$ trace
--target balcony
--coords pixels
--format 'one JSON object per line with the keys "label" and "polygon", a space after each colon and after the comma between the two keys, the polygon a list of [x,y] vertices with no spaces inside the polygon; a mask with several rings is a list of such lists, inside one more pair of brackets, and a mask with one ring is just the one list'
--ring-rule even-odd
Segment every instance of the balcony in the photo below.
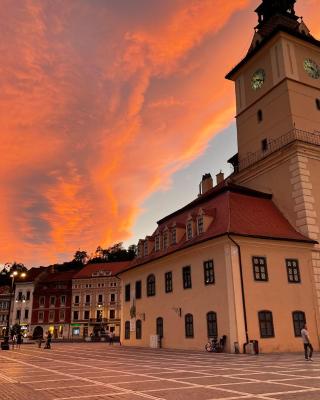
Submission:
{"label": "balcony", "polygon": [[320,132],[313,132],[313,133],[297,129],[293,129],[284,135],[275,140],[271,140],[267,142],[266,151],[260,150],[254,153],[249,154],[247,157],[242,159],[237,162],[232,162],[235,172],[241,171],[247,168],[270,155],[275,152],[288,145],[296,141],[309,144],[320,146]]}
{"label": "balcony", "polygon": [[107,323],[108,321],[108,319],[106,318],[90,318],[89,321],[90,323],[95,324],[102,323],[100,324],[104,323]]}

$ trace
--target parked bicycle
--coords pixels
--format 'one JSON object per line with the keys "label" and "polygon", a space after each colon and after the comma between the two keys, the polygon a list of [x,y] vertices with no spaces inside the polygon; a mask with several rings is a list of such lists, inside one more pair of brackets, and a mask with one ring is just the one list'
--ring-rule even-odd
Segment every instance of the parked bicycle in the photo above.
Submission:
{"label": "parked bicycle", "polygon": [[219,353],[224,352],[227,336],[225,335],[223,335],[218,341],[217,337],[211,338],[209,338],[209,342],[205,345],[205,348],[207,352],[212,352]]}

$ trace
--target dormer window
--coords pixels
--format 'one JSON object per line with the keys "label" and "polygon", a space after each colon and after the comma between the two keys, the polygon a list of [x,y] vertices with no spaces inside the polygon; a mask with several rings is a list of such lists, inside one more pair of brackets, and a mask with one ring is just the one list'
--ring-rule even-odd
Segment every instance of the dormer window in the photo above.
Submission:
{"label": "dormer window", "polygon": [[188,221],[186,228],[186,232],[187,240],[188,240],[192,239],[193,235],[192,222],[191,220],[189,223]]}
{"label": "dormer window", "polygon": [[163,235],[163,248],[166,249],[167,249],[168,245],[168,232],[165,232]]}
{"label": "dormer window", "polygon": [[142,257],[142,247],[140,243],[138,246],[138,250],[137,255],[138,257]]}
{"label": "dormer window", "polygon": [[171,244],[176,244],[177,242],[176,231],[175,227],[173,230],[172,228],[171,235]]}
{"label": "dormer window", "polygon": [[160,235],[157,235],[155,239],[155,251],[159,251],[160,249]]}
{"label": "dormer window", "polygon": [[203,233],[204,229],[204,222],[203,217],[202,215],[197,218],[197,230],[199,235]]}
{"label": "dormer window", "polygon": [[148,254],[148,243],[147,239],[144,243],[144,256],[147,256]]}

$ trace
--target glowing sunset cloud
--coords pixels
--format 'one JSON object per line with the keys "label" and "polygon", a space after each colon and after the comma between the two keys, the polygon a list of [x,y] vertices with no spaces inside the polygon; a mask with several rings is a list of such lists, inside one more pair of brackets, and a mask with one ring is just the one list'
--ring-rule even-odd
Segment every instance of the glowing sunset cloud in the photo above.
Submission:
{"label": "glowing sunset cloud", "polygon": [[[0,209],[0,263],[15,260],[32,265],[44,264],[70,258],[74,251],[81,248],[91,251],[98,245],[108,245],[128,238],[143,201],[155,190],[167,186],[171,175],[200,155],[211,138],[232,121],[234,113],[234,97],[232,85],[224,80],[224,74],[246,53],[256,20],[253,10],[259,1],[234,0],[54,0],[3,0],[1,4],[0,119],[1,150],[0,171],[1,204]],[[320,36],[318,0],[308,0],[296,6],[315,35]]]}

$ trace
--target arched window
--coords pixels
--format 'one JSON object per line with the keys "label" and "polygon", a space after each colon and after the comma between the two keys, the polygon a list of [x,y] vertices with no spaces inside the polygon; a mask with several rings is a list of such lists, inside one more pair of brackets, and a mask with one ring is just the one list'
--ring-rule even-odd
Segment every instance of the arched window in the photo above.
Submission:
{"label": "arched window", "polygon": [[156,290],[155,283],[156,285],[155,279],[155,275],[152,274],[147,277],[147,296],[155,296]]}
{"label": "arched window", "polygon": [[316,105],[318,110],[320,110],[320,100],[318,97],[316,100]]}
{"label": "arched window", "polygon": [[215,312],[211,311],[207,313],[207,330],[208,336],[209,338],[213,338],[218,336],[217,320],[217,316]]}
{"label": "arched window", "polygon": [[193,316],[192,314],[186,314],[185,317],[185,334],[186,338],[193,338],[194,336]]}
{"label": "arched window", "polygon": [[275,336],[274,333],[273,319],[272,312],[270,311],[263,310],[258,313],[259,322],[260,330],[260,334],[261,338],[270,338]]}
{"label": "arched window", "polygon": [[294,311],[292,314],[294,330],[295,337],[300,337],[301,335],[301,331],[306,323],[306,319],[305,314],[303,311]]}
{"label": "arched window", "polygon": [[257,115],[257,119],[259,123],[263,121],[263,114],[262,110],[258,110]]}
{"label": "arched window", "polygon": [[130,339],[130,321],[126,321],[125,324],[125,339]]}
{"label": "arched window", "polygon": [[142,337],[142,324],[141,320],[137,320],[136,323],[136,339],[141,339]]}
{"label": "arched window", "polygon": [[163,319],[162,317],[158,317],[156,320],[156,334],[161,338],[163,338]]}

